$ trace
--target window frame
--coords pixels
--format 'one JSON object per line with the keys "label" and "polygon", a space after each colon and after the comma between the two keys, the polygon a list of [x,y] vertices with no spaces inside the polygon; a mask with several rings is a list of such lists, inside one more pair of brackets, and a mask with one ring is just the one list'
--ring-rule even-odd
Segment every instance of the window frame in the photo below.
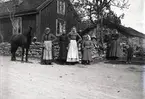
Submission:
{"label": "window frame", "polygon": [[[20,30],[20,34],[22,34],[22,17],[16,17],[14,21],[14,22],[14,24],[12,25],[18,24],[18,28],[16,25],[15,29],[16,27],[16,33],[14,27],[12,28],[13,34],[18,34],[19,32],[19,28]],[[15,22],[19,22],[17,23],[15,23]]]}
{"label": "window frame", "polygon": [[66,2],[63,0],[57,0],[57,13],[63,15],[65,15],[66,11]]}
{"label": "window frame", "polygon": [[[58,18],[56,19],[56,36],[61,36],[62,35],[62,33],[65,30],[66,33],[66,21],[62,19]],[[59,26],[59,33],[58,33],[58,24],[60,25],[59,23],[61,23],[61,26],[63,26],[63,28],[62,28],[62,32],[60,32],[60,26]],[[63,24],[60,21],[63,21]],[[59,20],[61,20],[59,21]]]}

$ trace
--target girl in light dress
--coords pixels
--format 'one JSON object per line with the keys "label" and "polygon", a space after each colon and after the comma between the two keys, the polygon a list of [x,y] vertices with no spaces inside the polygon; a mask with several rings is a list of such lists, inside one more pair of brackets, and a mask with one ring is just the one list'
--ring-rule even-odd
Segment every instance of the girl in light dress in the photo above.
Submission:
{"label": "girl in light dress", "polygon": [[[79,42],[82,40],[81,36],[77,33],[76,28],[77,27],[74,27],[72,28],[70,33],[67,34],[69,35],[67,35],[69,39],[69,43],[67,57],[67,62],[71,63],[72,64],[77,63],[75,62],[79,62],[79,58],[78,47],[77,42]],[[77,37],[79,37],[79,40],[77,41]]]}
{"label": "girl in light dress", "polygon": [[82,57],[83,55],[82,60],[84,65],[85,64],[86,66],[86,64],[90,64],[90,63],[92,60],[92,56],[91,49],[93,45],[92,40],[91,42],[91,37],[88,35],[86,35],[84,39],[82,45],[83,53]]}

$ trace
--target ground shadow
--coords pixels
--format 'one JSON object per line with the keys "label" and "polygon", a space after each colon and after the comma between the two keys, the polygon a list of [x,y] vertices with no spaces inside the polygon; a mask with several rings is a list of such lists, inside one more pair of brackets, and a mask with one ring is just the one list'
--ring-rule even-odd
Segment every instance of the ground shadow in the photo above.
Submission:
{"label": "ground shadow", "polygon": [[33,62],[29,61],[28,62],[19,60],[18,59],[14,61],[11,62],[18,62],[25,63],[29,63],[33,64]]}
{"label": "ground shadow", "polygon": [[112,64],[116,64],[129,65],[141,65],[139,66],[145,65],[145,62],[143,61],[133,61],[130,63],[126,63],[126,61],[114,60],[108,60],[103,63]]}
{"label": "ground shadow", "polygon": [[145,72],[145,69],[143,68],[140,69],[135,67],[131,67],[127,68],[128,71],[135,72]]}

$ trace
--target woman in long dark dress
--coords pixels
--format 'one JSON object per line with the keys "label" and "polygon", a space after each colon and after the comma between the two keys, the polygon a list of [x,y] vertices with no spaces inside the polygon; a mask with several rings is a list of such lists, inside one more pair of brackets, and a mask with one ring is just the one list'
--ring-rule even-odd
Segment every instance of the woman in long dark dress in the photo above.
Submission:
{"label": "woman in long dark dress", "polygon": [[83,64],[90,64],[90,63],[92,60],[91,49],[93,45],[92,40],[91,42],[91,38],[88,34],[82,44],[83,54],[82,61],[83,59]]}
{"label": "woman in long dark dress", "polygon": [[52,60],[52,42],[56,40],[57,39],[56,36],[55,36],[51,33],[50,32],[50,28],[46,28],[45,31],[45,32],[42,39],[44,47],[42,51],[43,51],[42,56],[42,64],[47,64],[45,65],[50,64],[51,64]]}
{"label": "woman in long dark dress", "polygon": [[60,61],[63,65],[66,61],[67,55],[67,44],[68,46],[67,39],[67,35],[66,37],[65,32],[63,32],[63,33],[60,37],[59,42],[60,40],[60,45],[59,58]]}
{"label": "woman in long dark dress", "polygon": [[110,44],[110,48],[109,52],[110,50],[109,54],[109,58],[112,58],[110,59],[115,60],[121,56],[121,52],[120,43],[119,34],[115,33],[117,34],[112,34],[112,38]]}
{"label": "woman in long dark dress", "polygon": [[70,33],[67,35],[69,39],[69,43],[67,57],[67,62],[74,64],[74,63],[79,62],[79,56],[77,42],[76,40],[78,36],[79,38],[78,42],[82,40],[81,36],[78,34],[75,27],[73,27]]}

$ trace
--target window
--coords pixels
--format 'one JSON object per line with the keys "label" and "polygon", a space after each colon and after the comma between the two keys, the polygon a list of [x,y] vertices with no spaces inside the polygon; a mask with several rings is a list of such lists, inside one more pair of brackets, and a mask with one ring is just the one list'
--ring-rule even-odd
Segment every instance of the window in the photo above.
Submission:
{"label": "window", "polygon": [[60,19],[56,19],[56,36],[58,36],[62,35],[62,33],[66,31],[66,22],[64,20]]}
{"label": "window", "polygon": [[22,18],[21,17],[17,17],[17,19],[16,17],[13,23],[13,27],[14,25],[13,30],[13,34],[23,33],[22,32]]}
{"label": "window", "polygon": [[57,13],[60,14],[65,15],[65,2],[61,0],[57,0]]}

